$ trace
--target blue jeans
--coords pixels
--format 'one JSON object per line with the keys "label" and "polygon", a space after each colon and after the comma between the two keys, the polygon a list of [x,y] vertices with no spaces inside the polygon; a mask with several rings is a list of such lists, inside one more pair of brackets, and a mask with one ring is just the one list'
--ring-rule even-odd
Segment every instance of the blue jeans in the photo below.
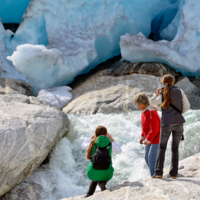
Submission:
{"label": "blue jeans", "polygon": [[146,145],[145,148],[145,160],[150,170],[151,177],[152,176],[153,176],[155,172],[155,166],[157,158],[158,151],[159,147],[159,144],[153,144],[149,145]]}

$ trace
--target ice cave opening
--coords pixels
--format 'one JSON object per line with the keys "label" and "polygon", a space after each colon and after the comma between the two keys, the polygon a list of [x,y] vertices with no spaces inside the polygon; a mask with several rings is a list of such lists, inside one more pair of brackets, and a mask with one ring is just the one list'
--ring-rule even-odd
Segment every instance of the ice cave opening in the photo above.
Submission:
{"label": "ice cave opening", "polygon": [[170,34],[167,32],[163,35],[161,35],[161,32],[172,22],[176,15],[178,11],[178,5],[179,7],[178,3],[177,6],[167,9],[155,16],[151,22],[151,33],[149,35],[148,39],[152,39],[154,41],[165,40],[170,41],[174,38],[169,39],[168,37],[164,36]]}
{"label": "ice cave opening", "polygon": [[[21,23],[3,23],[4,29],[7,30],[11,30],[14,34],[16,32],[20,24]],[[15,34],[11,35],[11,39],[15,36],[13,35]]]}

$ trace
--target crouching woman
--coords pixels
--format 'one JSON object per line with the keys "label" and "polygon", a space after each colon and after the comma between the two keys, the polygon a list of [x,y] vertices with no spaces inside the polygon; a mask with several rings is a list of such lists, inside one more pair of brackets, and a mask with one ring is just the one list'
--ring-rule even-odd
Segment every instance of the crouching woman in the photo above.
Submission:
{"label": "crouching woman", "polygon": [[119,154],[123,151],[121,149],[120,147],[114,140],[111,135],[107,133],[107,131],[106,127],[102,126],[98,126],[95,131],[95,133],[92,137],[87,139],[83,142],[81,146],[83,149],[87,149],[87,153],[86,156],[90,161],[89,165],[87,169],[87,175],[91,182],[89,189],[85,197],[88,197],[94,194],[95,191],[98,184],[102,191],[106,190],[106,185],[109,180],[112,179],[113,175],[114,169],[112,165],[112,152]]}
{"label": "crouching woman", "polygon": [[149,105],[149,101],[147,96],[143,93],[139,93],[139,94],[135,96],[134,101],[142,112],[141,115],[141,121],[142,131],[141,135],[140,144],[142,144],[146,145],[145,148],[145,160],[149,168],[151,176],[153,176],[155,172],[155,163],[156,163],[159,146],[160,134],[160,123],[161,121],[159,116],[157,112],[160,108],[157,106]]}

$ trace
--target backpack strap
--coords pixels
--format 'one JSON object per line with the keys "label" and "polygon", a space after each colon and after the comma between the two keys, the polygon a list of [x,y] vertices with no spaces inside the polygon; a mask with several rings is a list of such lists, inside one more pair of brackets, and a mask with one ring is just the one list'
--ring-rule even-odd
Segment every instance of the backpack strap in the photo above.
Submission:
{"label": "backpack strap", "polygon": [[[180,110],[172,104],[170,103],[169,105],[175,110],[179,113],[182,114],[182,111]],[[163,93],[161,93],[162,95],[162,102],[164,102],[164,98]],[[164,89],[163,87],[162,89]]]}
{"label": "backpack strap", "polygon": [[[108,145],[100,149],[109,149],[112,143],[110,142]],[[96,145],[95,143],[96,147],[98,147],[97,145]],[[100,148],[101,147],[99,147],[99,148]]]}
{"label": "backpack strap", "polygon": [[170,103],[169,105],[175,110],[179,113],[182,114],[182,112],[176,107],[172,104]]}
{"label": "backpack strap", "polygon": [[112,143],[110,142],[107,146],[106,148],[109,149]]}

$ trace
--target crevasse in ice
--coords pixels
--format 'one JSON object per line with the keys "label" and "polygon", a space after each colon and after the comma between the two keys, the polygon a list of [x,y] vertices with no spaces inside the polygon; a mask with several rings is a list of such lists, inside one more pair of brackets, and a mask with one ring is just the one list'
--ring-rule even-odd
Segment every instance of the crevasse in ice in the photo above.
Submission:
{"label": "crevasse in ice", "polygon": [[[18,71],[26,75],[29,82],[34,88],[35,94],[40,89],[60,86],[70,83],[78,74],[85,73],[100,63],[121,53],[119,44],[121,35],[128,33],[134,35],[141,32],[148,38],[150,33],[154,32],[156,39],[165,39],[165,35],[169,36],[163,31],[171,22],[177,13],[179,2],[178,0],[153,0],[149,1],[145,0],[81,0],[77,1],[65,0],[32,0],[23,18],[23,20],[15,35],[11,37],[13,33],[6,31],[4,42],[10,55],[9,60],[11,60]],[[41,46],[46,53],[42,53],[39,59],[35,53],[39,47],[34,45],[45,45],[47,49]],[[53,63],[51,56],[52,52],[59,52],[59,59],[56,55]],[[30,56],[24,55],[26,51],[30,52]],[[22,59],[19,63],[19,58]],[[30,50],[27,50],[29,46]]]}
{"label": "crevasse in ice", "polygon": [[136,35],[132,35],[128,34],[121,36],[120,46],[122,55],[124,59],[134,62],[141,61],[163,62],[171,66],[184,75],[190,76],[191,75],[200,76],[200,58],[199,54],[200,50],[200,11],[199,13],[200,5],[200,1],[196,0],[181,0],[178,11],[175,17],[172,21],[166,28],[161,31],[160,36],[167,39],[172,41],[163,40],[155,42],[146,38],[144,34],[140,33]]}

